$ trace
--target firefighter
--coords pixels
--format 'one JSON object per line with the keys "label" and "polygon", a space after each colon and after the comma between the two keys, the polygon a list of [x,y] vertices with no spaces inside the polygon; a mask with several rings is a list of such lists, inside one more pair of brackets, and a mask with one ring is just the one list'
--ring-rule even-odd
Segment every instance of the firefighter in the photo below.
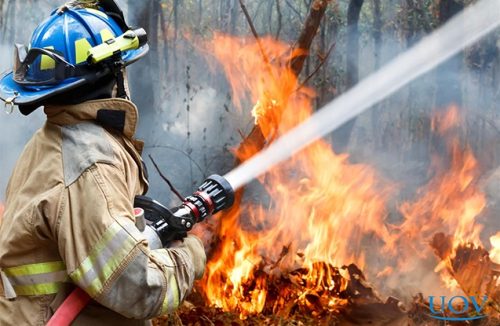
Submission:
{"label": "firefighter", "polygon": [[77,286],[93,299],[78,316],[72,325],[145,325],[152,318],[174,311],[192,288],[194,280],[201,277],[205,268],[206,256],[200,240],[192,235],[168,248],[151,248],[147,238],[136,226],[133,203],[135,196],[144,194],[148,187],[146,172],[140,155],[144,143],[134,139],[138,118],[137,107],[127,99],[128,91],[123,69],[149,52],[144,35],[130,30],[114,1],[73,1],[53,12],[34,32],[29,47],[16,45],[14,69],[0,78],[0,98],[10,105],[17,105],[24,116],[43,106],[48,120],[27,144],[16,165],[6,191],[6,208],[0,230],[0,325],[45,325],[69,295]]}

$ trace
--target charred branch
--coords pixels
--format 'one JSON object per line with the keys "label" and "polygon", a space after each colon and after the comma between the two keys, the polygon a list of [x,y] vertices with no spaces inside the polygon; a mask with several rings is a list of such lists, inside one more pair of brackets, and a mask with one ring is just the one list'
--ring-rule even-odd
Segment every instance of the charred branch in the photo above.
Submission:
{"label": "charred branch", "polygon": [[304,27],[298,39],[296,44],[296,48],[300,49],[304,52],[297,56],[292,59],[290,65],[294,73],[298,76],[301,72],[305,61],[308,56],[308,53],[315,36],[326,11],[328,4],[331,1],[325,0],[316,0],[312,3],[309,15],[305,22]]}
{"label": "charred branch", "polygon": [[[330,1],[316,0],[311,4],[311,9],[304,25],[304,27],[296,43],[298,48],[305,52],[304,54],[296,58],[292,58],[290,65],[294,73],[298,76],[301,72],[306,58],[307,58],[310,47],[319,27],[329,2]],[[252,149],[256,152],[264,148],[266,144],[266,139],[258,125],[255,125],[249,134],[241,143],[237,150],[237,153],[247,152],[249,148]],[[243,11],[252,30],[252,33],[259,44],[260,49],[266,64],[269,64],[269,60],[259,40],[259,37],[251,20],[243,0],[240,0],[240,4]],[[241,163],[238,158],[237,164]]]}

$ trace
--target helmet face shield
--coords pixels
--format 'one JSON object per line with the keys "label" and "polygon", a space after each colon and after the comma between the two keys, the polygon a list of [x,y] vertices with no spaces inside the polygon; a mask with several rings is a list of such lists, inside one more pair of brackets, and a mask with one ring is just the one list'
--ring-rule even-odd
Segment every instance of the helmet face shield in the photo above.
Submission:
{"label": "helmet face shield", "polygon": [[18,70],[21,66],[22,62],[24,62],[26,58],[28,50],[26,46],[25,45],[16,43],[15,45],[14,52],[13,63],[14,61],[14,68],[13,66],[14,71]]}
{"label": "helmet face shield", "polygon": [[[26,46],[16,44],[14,51],[14,80],[21,85],[31,86],[56,84],[69,77],[75,76],[73,72],[75,68],[72,64],[68,62],[60,55],[53,50],[40,48],[33,48],[28,51]],[[33,72],[36,72],[36,79],[34,76]]]}

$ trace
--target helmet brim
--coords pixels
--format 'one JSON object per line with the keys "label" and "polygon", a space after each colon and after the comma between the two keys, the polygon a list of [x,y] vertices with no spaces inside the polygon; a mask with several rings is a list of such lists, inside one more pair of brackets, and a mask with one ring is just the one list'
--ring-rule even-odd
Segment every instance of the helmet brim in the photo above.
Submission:
{"label": "helmet brim", "polygon": [[[25,87],[16,83],[13,78],[13,72],[11,71],[0,75],[0,99],[4,101],[11,101],[12,104],[21,106],[38,104],[43,106],[43,101],[54,96],[61,94],[96,80],[96,76],[82,77],[72,78],[53,86],[33,86]],[[124,66],[127,66],[137,61],[145,55],[146,55],[149,50],[149,46],[147,45],[135,50],[129,51],[124,56]],[[108,74],[109,72],[99,77],[99,78]]]}
{"label": "helmet brim", "polygon": [[86,80],[83,78],[75,78],[53,86],[43,86],[37,87],[33,86],[27,87],[22,86],[16,83],[13,78],[13,71],[2,74],[4,75],[0,76],[0,99],[4,101],[9,101],[15,105],[26,105],[33,104],[42,100],[64,92],[85,84]]}

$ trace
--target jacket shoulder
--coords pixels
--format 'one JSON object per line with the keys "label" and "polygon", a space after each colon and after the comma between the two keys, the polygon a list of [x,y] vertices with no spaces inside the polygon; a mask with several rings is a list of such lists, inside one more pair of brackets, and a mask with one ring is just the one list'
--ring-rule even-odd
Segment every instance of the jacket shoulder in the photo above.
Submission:
{"label": "jacket shoulder", "polygon": [[112,144],[110,139],[103,127],[91,122],[83,122],[78,124],[61,126],[62,144],[62,154],[65,186],[67,187],[74,183],[79,178],[81,174],[96,163],[101,163],[114,164],[117,160],[114,153]]}

